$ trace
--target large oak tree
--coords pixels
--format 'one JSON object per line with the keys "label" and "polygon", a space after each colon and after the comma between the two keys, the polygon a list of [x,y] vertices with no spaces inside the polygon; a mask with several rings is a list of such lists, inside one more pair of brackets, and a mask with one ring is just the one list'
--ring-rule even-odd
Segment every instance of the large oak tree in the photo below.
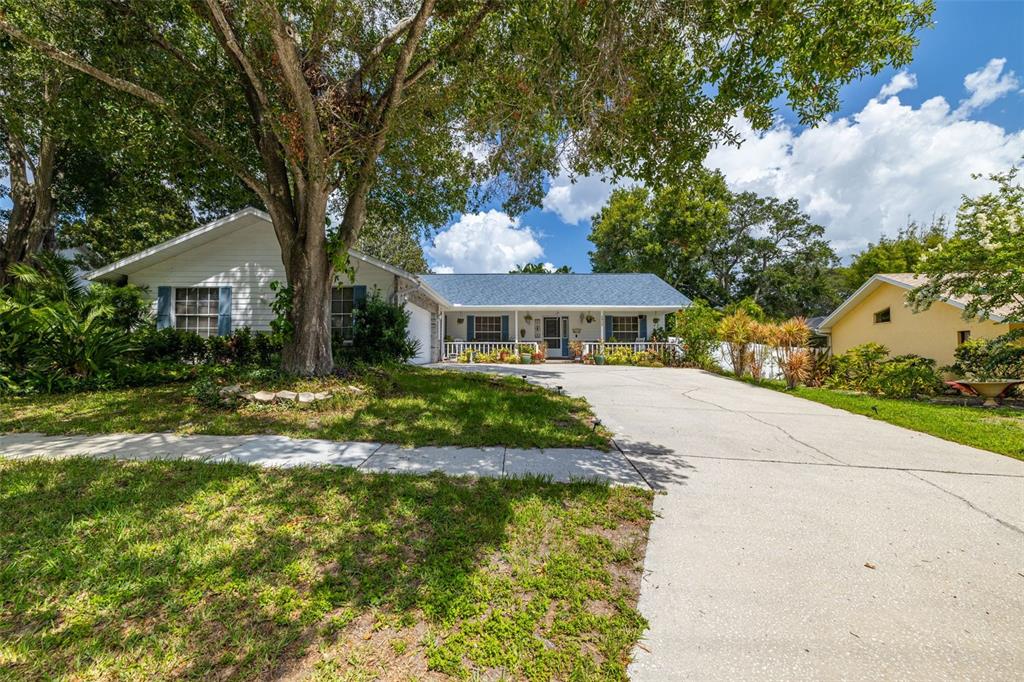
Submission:
{"label": "large oak tree", "polygon": [[[295,335],[284,351],[284,369],[311,375],[332,369],[327,303],[334,272],[358,238],[369,210],[402,213],[408,224],[460,208],[468,190],[503,194],[508,210],[519,211],[541,199],[544,177],[564,162],[577,174],[603,168],[654,183],[670,181],[717,143],[737,141],[729,121],[740,112],[761,129],[771,124],[774,104],[783,96],[804,123],[814,123],[838,106],[838,87],[854,78],[909,61],[916,31],[928,22],[932,4],[905,0],[811,0],[726,2],[677,0],[117,0],[0,0],[0,29],[66,67],[87,74],[166,116],[166,121],[203,151],[203,162],[223,164],[258,196],[272,217],[292,295]],[[341,224],[329,239],[325,220],[330,196],[336,192],[344,199]],[[85,38],[102,50],[80,47]]]}

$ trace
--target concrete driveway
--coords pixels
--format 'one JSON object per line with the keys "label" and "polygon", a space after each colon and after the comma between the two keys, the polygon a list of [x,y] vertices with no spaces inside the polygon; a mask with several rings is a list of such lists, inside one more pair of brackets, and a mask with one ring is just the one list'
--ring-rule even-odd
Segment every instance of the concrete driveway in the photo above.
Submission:
{"label": "concrete driveway", "polygon": [[1024,675],[1024,463],[695,370],[554,365],[490,368],[516,374],[586,397],[649,484],[666,493],[657,497],[639,605],[651,627],[635,654],[630,673],[633,680],[716,679],[1021,679]]}

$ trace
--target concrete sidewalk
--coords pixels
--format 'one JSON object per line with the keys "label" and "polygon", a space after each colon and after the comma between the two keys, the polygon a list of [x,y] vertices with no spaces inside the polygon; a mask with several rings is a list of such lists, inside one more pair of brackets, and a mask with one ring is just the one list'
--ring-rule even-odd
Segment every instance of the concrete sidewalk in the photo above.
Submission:
{"label": "concrete sidewalk", "polygon": [[647,486],[645,480],[621,452],[590,449],[520,449],[500,447],[466,448],[450,446],[431,446],[411,448],[390,444],[302,439],[266,435],[244,436],[180,436],[172,434],[115,434],[88,436],[50,436],[34,433],[0,434],[0,456],[14,459],[40,457],[55,458],[78,456],[135,460],[180,459],[220,462],[235,462],[267,467],[344,466],[371,472],[393,472],[423,474],[436,471],[458,476],[498,477],[536,475],[550,477],[552,481],[594,480],[617,485]]}

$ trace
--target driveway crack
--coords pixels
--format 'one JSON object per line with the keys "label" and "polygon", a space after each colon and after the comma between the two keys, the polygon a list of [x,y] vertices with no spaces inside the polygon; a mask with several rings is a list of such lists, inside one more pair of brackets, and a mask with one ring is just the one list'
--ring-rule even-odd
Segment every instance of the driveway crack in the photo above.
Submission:
{"label": "driveway crack", "polygon": [[1019,534],[1024,535],[1024,530],[1015,525],[1000,518],[977,506],[967,499],[941,486],[918,475],[911,471],[904,471],[909,475],[959,500],[964,503],[970,508],[978,512],[995,521],[1001,525]]}
{"label": "driveway crack", "polygon": [[692,400],[715,406],[721,410],[744,415],[753,420],[776,429],[781,432],[791,440],[807,448],[832,461],[845,466],[847,463],[812,445],[797,438],[787,430],[780,426],[753,416],[753,414],[739,410],[733,410],[717,404],[697,397],[691,394],[701,389],[698,387],[683,392],[682,395]]}

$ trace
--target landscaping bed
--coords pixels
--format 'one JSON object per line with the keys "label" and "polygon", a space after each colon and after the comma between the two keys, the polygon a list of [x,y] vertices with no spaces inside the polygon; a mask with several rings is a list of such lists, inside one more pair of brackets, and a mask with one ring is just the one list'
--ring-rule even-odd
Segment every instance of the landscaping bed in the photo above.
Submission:
{"label": "landscaping bed", "polygon": [[782,391],[840,409],[878,419],[902,427],[936,436],[948,440],[1024,460],[1024,411],[1013,407],[989,408],[938,403],[912,399],[895,399],[823,388],[799,387],[792,391],[787,390],[784,382],[765,380],[754,384]]}
{"label": "landscaping bed", "polygon": [[370,474],[339,468],[276,470],[241,465],[72,459],[0,462],[0,669],[16,679],[318,678],[369,679],[482,678],[624,680],[631,650],[647,625],[636,607],[652,499],[650,491],[588,484],[557,485],[535,480],[479,480]]}
{"label": "landscaping bed", "polygon": [[[398,365],[386,368],[369,368],[344,376],[313,380],[288,379],[272,372],[210,374],[206,369],[198,379],[161,385],[64,394],[5,398],[0,407],[0,432],[40,432],[50,434],[139,433],[171,431],[184,434],[238,435],[249,434],[277,434],[296,437],[400,443],[407,445],[433,445],[533,447],[609,447],[608,433],[595,424],[587,402],[529,384],[521,379]],[[291,402],[222,404],[219,389],[238,384],[248,390],[288,390],[298,392],[329,392],[332,397],[309,404]]]}

